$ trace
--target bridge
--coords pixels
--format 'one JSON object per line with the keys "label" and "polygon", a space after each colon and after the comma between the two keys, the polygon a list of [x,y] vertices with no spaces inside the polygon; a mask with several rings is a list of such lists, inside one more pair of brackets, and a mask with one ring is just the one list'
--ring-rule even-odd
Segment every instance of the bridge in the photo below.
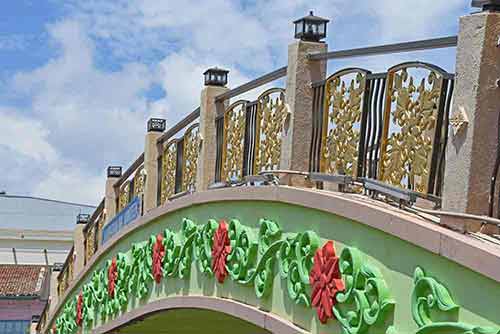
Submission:
{"label": "bridge", "polygon": [[[218,68],[207,69],[199,107],[167,130],[164,119],[153,118],[148,121],[144,152],[125,170],[120,166],[108,166],[104,198],[92,215],[79,215],[73,247],[58,275],[50,300],[37,326],[39,333],[337,333],[500,334],[500,226],[497,175],[500,164],[500,66],[497,39],[500,34],[500,6],[497,1],[479,1],[479,11],[461,18],[459,36],[332,52],[323,41],[328,21],[312,14],[294,22],[296,40],[288,46],[288,65],[233,89],[227,88],[228,71]],[[396,64],[379,74],[363,68],[348,68],[328,74],[326,62],[344,58],[457,47],[456,73],[450,73],[434,64],[416,61]],[[253,100],[240,99],[247,92],[253,92]],[[268,88],[285,77],[285,85]]]}

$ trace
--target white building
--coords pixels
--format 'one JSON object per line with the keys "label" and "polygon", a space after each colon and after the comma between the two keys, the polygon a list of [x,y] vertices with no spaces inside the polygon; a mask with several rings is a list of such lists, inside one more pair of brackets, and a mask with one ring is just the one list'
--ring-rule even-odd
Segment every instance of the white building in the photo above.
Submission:
{"label": "white building", "polygon": [[73,242],[73,232],[78,214],[90,214],[95,210],[93,206],[26,196],[19,196],[0,194],[0,264],[31,264],[50,265],[64,262]]}

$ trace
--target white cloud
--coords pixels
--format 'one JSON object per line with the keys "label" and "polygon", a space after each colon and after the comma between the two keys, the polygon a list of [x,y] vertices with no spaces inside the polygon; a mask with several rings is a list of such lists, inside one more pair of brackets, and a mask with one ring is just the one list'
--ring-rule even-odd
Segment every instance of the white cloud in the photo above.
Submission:
{"label": "white cloud", "polygon": [[13,110],[0,108],[0,137],[0,146],[37,161],[44,161],[50,163],[57,159],[57,153],[53,146],[46,140],[50,131],[43,127],[42,123],[38,121],[29,118],[25,118],[19,115]]}
{"label": "white cloud", "polygon": [[[458,15],[464,11],[463,0],[438,1],[428,0],[415,1],[393,0],[370,1],[362,0],[299,0],[287,1],[273,0],[237,1],[221,0],[203,1],[187,0],[183,2],[148,0],[64,0],[69,16],[47,27],[51,42],[48,46],[58,51],[57,56],[35,70],[17,73],[9,82],[17,97],[29,101],[30,108],[0,109],[0,159],[9,161],[3,165],[15,169],[6,185],[44,196],[97,203],[104,187],[103,171],[108,164],[121,164],[127,167],[143,149],[146,119],[151,116],[165,117],[170,126],[198,106],[203,71],[215,65],[230,69],[230,86],[234,87],[259,75],[285,65],[287,48],[293,37],[293,20],[314,9],[315,14],[331,19],[328,42],[331,50],[359,46],[415,39],[456,33]],[[411,56],[390,56],[385,58],[355,59],[349,63],[333,62],[329,64],[330,73],[336,66],[360,65],[373,70],[381,70]],[[156,83],[166,91],[166,96],[155,100],[148,98],[146,92]],[[271,83],[240,97],[252,99],[265,89],[277,83]],[[30,187],[23,185],[23,174],[36,174]],[[19,140],[13,140],[21,130],[28,135]]]}

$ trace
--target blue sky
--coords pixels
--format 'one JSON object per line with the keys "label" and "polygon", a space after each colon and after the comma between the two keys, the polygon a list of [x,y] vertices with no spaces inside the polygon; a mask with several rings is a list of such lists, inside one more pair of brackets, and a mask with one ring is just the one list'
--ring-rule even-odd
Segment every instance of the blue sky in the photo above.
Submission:
{"label": "blue sky", "polygon": [[[103,196],[106,166],[112,164],[129,165],[143,150],[146,119],[153,116],[164,117],[171,126],[198,105],[203,71],[210,66],[216,65],[230,69],[230,86],[235,86],[286,64],[287,46],[293,39],[292,21],[314,10],[316,14],[331,19],[328,31],[329,50],[335,50],[458,34],[458,18],[471,11],[468,0],[339,0],[293,1],[265,0],[241,1],[219,0],[204,1],[112,0],[18,0],[3,2],[0,14],[0,161],[0,189],[12,194],[26,194],[94,204]],[[410,60],[429,61],[454,72],[455,49],[328,62],[328,72],[354,65],[376,71],[382,71],[400,62]]]}

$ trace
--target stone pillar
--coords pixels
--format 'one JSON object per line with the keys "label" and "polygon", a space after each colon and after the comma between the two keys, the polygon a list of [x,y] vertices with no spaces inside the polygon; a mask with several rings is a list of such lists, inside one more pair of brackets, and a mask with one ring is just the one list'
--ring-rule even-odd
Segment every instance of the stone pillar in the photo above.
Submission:
{"label": "stone pillar", "polygon": [[[201,93],[200,110],[200,134],[202,142],[200,151],[198,157],[196,183],[196,190],[200,191],[207,190],[209,186],[214,183],[215,179],[216,157],[216,132],[215,119],[218,114],[217,110],[220,109],[220,104],[216,103],[215,98],[229,90],[227,87],[219,85],[213,82],[207,83],[207,79],[204,80],[206,84]],[[204,73],[206,75],[210,70]]]}
{"label": "stone pillar", "polygon": [[[451,112],[451,120],[453,131],[449,131],[449,135],[446,154],[446,168],[444,181],[443,210],[481,215],[487,215],[490,184],[490,179],[493,171],[497,149],[498,118],[500,111],[500,88],[496,85],[500,75],[500,13],[484,11],[462,17],[460,23],[457,52],[456,69],[456,86],[454,94],[454,102]],[[477,230],[478,226],[461,219],[446,217],[441,218],[442,223],[461,230]]]}
{"label": "stone pillar", "polygon": [[62,269],[63,265],[62,263],[54,263],[54,264],[51,269],[49,288],[50,292],[49,301],[49,314],[53,314],[55,310],[55,308],[58,303],[58,280],[57,278],[60,273]]}
{"label": "stone pillar", "polygon": [[161,153],[157,141],[166,127],[166,121],[163,119],[152,118],[148,121],[147,132],[145,140],[144,159],[144,167],[146,174],[146,180],[144,189],[143,208],[145,213],[152,209],[156,208],[158,203],[158,159]]}
{"label": "stone pillar", "polygon": [[104,224],[105,225],[114,218],[117,213],[117,197],[118,195],[114,187],[114,185],[120,178],[122,174],[122,166],[109,166],[107,170],[107,176],[105,190],[105,199],[104,208],[106,215],[106,220]]}
{"label": "stone pillar", "polygon": [[77,221],[73,236],[74,248],[73,278],[75,279],[79,273],[83,270],[85,263],[85,239],[83,229],[84,231],[85,226],[89,221],[90,215],[77,215]]}
{"label": "stone pillar", "polygon": [[306,58],[309,53],[320,52],[326,52],[328,48],[327,44],[319,42],[313,42],[298,40],[289,45],[288,50],[288,62],[286,88],[286,101],[290,112],[289,117],[286,121],[284,130],[280,163],[280,169],[308,172],[309,168],[310,151],[312,131],[312,120],[313,90],[310,83],[325,79],[326,73],[326,61],[311,61]]}

